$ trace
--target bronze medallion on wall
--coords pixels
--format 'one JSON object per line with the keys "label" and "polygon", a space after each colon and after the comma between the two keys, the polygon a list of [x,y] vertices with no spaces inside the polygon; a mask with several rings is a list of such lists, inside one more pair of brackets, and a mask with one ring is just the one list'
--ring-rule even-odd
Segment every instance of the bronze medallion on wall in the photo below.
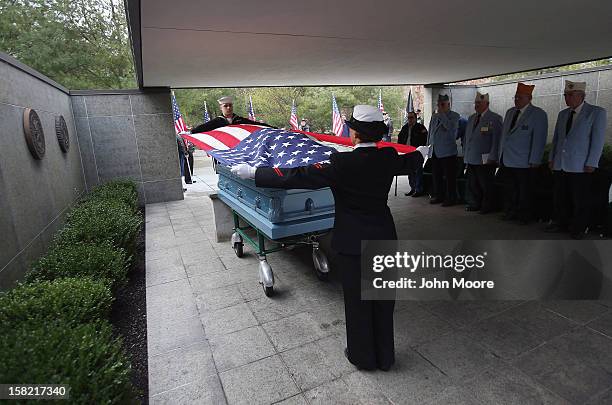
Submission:
{"label": "bronze medallion on wall", "polygon": [[62,152],[67,153],[70,147],[69,135],[66,123],[64,117],[61,115],[55,118],[55,128],[58,141]]}
{"label": "bronze medallion on wall", "polygon": [[29,108],[25,108],[23,116],[24,126],[24,133],[29,150],[34,158],[40,160],[44,157],[45,151],[45,140],[43,128],[39,117],[35,110]]}

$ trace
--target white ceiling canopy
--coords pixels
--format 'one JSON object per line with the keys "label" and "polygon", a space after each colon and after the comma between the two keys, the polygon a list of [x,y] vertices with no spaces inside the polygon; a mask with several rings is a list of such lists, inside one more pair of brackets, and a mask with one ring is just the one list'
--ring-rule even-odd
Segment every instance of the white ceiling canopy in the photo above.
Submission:
{"label": "white ceiling canopy", "polygon": [[140,0],[140,34],[141,68],[143,86],[196,87],[238,87],[316,85],[379,85],[444,83],[591,60],[612,56],[612,1],[538,0],[493,1],[487,0],[428,2],[412,0],[383,0],[375,1],[353,0],[268,0],[264,1],[242,0]]}

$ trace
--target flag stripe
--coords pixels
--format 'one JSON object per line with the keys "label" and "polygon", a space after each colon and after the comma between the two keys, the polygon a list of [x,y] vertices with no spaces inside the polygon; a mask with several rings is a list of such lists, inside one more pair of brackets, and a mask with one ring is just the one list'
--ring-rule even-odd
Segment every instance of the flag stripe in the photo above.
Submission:
{"label": "flag stripe", "polygon": [[[229,149],[237,145],[240,141],[234,138],[228,142],[223,141],[217,138],[217,136],[209,132],[205,133],[193,134],[191,136],[187,135],[183,136],[188,139],[191,138],[195,139],[198,143],[202,143],[206,145],[204,148],[207,151],[212,149],[219,150],[224,150]],[[196,142],[192,142],[197,145]]]}

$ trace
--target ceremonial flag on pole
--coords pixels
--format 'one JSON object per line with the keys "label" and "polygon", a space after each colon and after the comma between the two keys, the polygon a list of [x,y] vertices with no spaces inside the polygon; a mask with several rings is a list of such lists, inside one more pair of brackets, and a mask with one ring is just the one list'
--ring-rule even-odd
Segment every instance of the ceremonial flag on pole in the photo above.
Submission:
{"label": "ceremonial flag on pole", "polygon": [[292,129],[297,130],[299,129],[299,126],[297,114],[297,109],[295,104],[295,100],[293,100],[292,104],[290,120],[289,121],[290,125]]}
{"label": "ceremonial flag on pole", "polygon": [[255,115],[253,107],[251,95],[250,97],[249,95],[248,117],[248,119],[253,120],[251,121],[256,121]]}
{"label": "ceremonial flag on pole", "polygon": [[207,107],[206,101],[204,101],[204,112],[203,119],[204,123],[208,122],[210,121],[210,117],[208,112]]}
{"label": "ceremonial flag on pole", "polygon": [[381,112],[385,110],[384,109],[382,98],[382,89],[379,89],[378,106],[378,108]]}
{"label": "ceremonial flag on pole", "polygon": [[408,113],[413,112],[415,112],[413,104],[413,100],[411,92],[411,90],[410,89],[408,97],[407,104],[404,116],[404,120],[403,122],[404,124],[408,121],[407,120]]}
{"label": "ceremonial flag on pole", "polygon": [[185,132],[187,132],[187,128],[179,109],[174,92],[172,92],[172,104],[174,124],[176,133],[179,134]]}
{"label": "ceremonial flag on pole", "polygon": [[332,132],[337,136],[342,136],[343,124],[344,124],[341,115],[334,95],[332,93]]}

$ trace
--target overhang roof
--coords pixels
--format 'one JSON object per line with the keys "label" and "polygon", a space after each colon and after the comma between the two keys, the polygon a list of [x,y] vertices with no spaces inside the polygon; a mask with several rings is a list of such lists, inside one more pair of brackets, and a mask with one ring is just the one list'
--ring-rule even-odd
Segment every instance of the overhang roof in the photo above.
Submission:
{"label": "overhang roof", "polygon": [[[266,0],[215,0],[127,0],[132,39],[142,87],[238,87],[316,85],[379,85],[444,83],[591,60],[612,56],[612,1],[538,0],[493,1],[487,0],[428,2],[409,0],[383,0],[375,1],[353,0]],[[139,20],[130,9],[139,9]]]}

